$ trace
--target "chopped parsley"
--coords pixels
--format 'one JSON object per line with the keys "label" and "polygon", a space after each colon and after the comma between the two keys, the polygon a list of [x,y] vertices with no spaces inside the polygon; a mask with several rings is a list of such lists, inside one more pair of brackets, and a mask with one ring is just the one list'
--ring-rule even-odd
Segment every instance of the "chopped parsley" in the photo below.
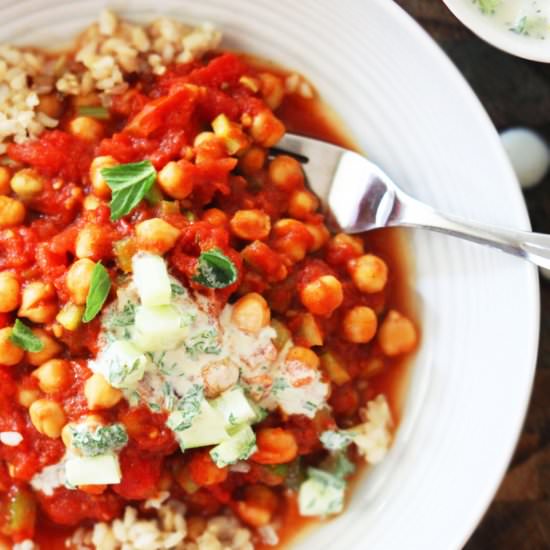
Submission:
{"label": "chopped parsley", "polygon": [[128,442],[128,436],[123,424],[113,424],[105,426],[100,426],[93,430],[83,424],[71,428],[72,446],[81,452],[84,456],[93,457],[105,454],[109,452],[115,452],[123,448]]}
{"label": "chopped parsley", "polygon": [[181,431],[189,428],[192,424],[193,420],[198,414],[201,408],[201,404],[204,399],[204,395],[203,386],[199,384],[194,384],[191,388],[179,401],[176,405],[176,410],[181,413],[181,419],[179,424],[172,429],[175,431]]}
{"label": "chopped parsley", "polygon": [[171,290],[172,296],[181,296],[185,294],[186,292],[185,288],[183,286],[176,283],[171,283]]}
{"label": "chopped parsley", "polygon": [[324,448],[330,451],[339,451],[346,448],[352,441],[352,437],[348,433],[338,430],[333,431],[326,431],[321,434],[320,439],[321,443],[323,444]]}
{"label": "chopped parsley", "polygon": [[186,352],[192,359],[196,359],[201,354],[208,354],[219,355],[221,352],[221,346],[218,340],[218,333],[214,328],[210,328],[187,339],[185,346]]}

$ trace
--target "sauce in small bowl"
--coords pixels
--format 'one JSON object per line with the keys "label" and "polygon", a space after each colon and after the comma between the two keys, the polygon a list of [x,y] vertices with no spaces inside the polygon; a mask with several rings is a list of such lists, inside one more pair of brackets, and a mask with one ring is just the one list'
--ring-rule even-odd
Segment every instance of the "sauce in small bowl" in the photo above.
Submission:
{"label": "sauce in small bowl", "polygon": [[550,62],[550,2],[546,0],[443,0],[458,19],[483,39],[496,47],[515,55],[529,59],[545,62]]}

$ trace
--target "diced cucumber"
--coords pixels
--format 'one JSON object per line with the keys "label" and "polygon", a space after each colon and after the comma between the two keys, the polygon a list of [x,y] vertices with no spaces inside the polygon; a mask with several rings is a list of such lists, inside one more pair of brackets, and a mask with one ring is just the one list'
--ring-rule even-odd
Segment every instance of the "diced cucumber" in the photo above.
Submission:
{"label": "diced cucumber", "polygon": [[140,297],[142,305],[149,306],[158,306],[170,304],[171,298],[171,286],[166,264],[163,258],[160,256],[145,252],[141,252],[133,256],[132,260],[133,272],[133,279]]}
{"label": "diced cucumber", "polygon": [[343,509],[346,483],[341,479],[324,471],[314,468],[308,468],[308,479],[301,484],[298,499],[300,515],[305,516],[324,516],[340,513]]}
{"label": "diced cucumber", "polygon": [[221,413],[224,418],[226,427],[229,431],[242,424],[250,424],[256,419],[257,414],[248,398],[241,387],[237,386],[226,391],[217,398],[211,402],[212,406]]}
{"label": "diced cucumber", "polygon": [[167,421],[167,426],[174,431],[177,440],[182,450],[211,445],[215,445],[229,438],[229,435],[224,426],[224,419],[220,412],[215,409],[204,399],[200,406],[200,410],[192,420],[191,426],[182,429],[181,426],[188,426],[188,420],[182,411],[175,411],[170,414]]}
{"label": "diced cucumber", "polygon": [[323,432],[320,436],[320,440],[324,448],[330,451],[339,451],[348,447],[352,443],[353,439],[352,435],[344,431],[338,430],[329,430]]}
{"label": "diced cucumber", "polygon": [[149,363],[148,358],[135,345],[128,341],[124,340],[112,342],[107,349],[101,362],[102,372],[101,372],[113,387],[118,388],[128,388],[133,386],[139,382],[144,376],[145,370]]}
{"label": "diced cucumber", "polygon": [[183,321],[180,313],[177,308],[171,305],[164,305],[162,306],[140,306],[136,308],[134,341],[138,348],[144,351],[161,351],[173,349],[182,342],[187,333],[188,328]]}
{"label": "diced cucumber", "polygon": [[117,454],[106,454],[93,457],[72,457],[66,461],[65,468],[66,479],[69,484],[73,486],[86,485],[116,484],[121,482],[121,472]]}
{"label": "diced cucumber", "polygon": [[256,439],[253,429],[248,425],[243,425],[227,440],[214,447],[210,452],[211,457],[218,467],[222,467],[233,464],[240,460],[247,460],[256,450]]}

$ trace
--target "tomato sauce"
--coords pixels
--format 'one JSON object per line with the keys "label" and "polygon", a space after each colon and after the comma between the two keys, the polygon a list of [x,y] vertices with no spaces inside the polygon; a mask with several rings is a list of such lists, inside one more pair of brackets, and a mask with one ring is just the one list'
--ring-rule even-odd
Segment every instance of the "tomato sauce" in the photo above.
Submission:
{"label": "tomato sauce", "polygon": [[[221,112],[232,121],[255,116],[266,108],[262,101],[238,83],[250,64],[260,73],[267,66],[249,58],[223,53],[205,65],[195,64],[174,67],[154,83],[144,82],[113,101],[107,136],[94,146],[65,131],[74,112],[69,109],[61,123],[61,129],[45,133],[39,140],[10,146],[7,154],[21,166],[30,165],[46,177],[45,189],[29,206],[33,212],[28,224],[0,232],[0,270],[14,269],[23,281],[39,278],[54,287],[60,304],[69,300],[65,276],[75,257],[76,242],[84,227],[93,232],[97,244],[90,257],[104,261],[113,279],[134,250],[133,228],[142,221],[158,215],[182,232],[167,258],[172,271],[196,290],[206,291],[194,278],[200,253],[217,247],[233,262],[239,274],[234,284],[222,290],[209,291],[208,296],[221,307],[238,291],[263,293],[275,315],[282,317],[291,311],[287,325],[297,345],[304,339],[302,321],[307,313],[297,294],[309,283],[330,274],[342,281],[343,303],[331,316],[319,317],[316,322],[327,346],[345,361],[347,382],[333,386],[329,401],[334,414],[319,414],[312,419],[273,413],[260,426],[287,430],[297,442],[297,452],[307,464],[315,464],[322,453],[318,434],[337,425],[345,429],[361,421],[359,410],[376,395],[385,393],[397,424],[401,415],[410,357],[386,358],[376,341],[367,346],[350,345],[342,339],[340,330],[345,310],[361,304],[379,313],[395,308],[414,320],[415,312],[410,286],[413,270],[402,231],[391,229],[364,234],[365,251],[385,260],[391,277],[382,291],[365,295],[352,284],[346,266],[353,253],[344,247],[319,250],[293,262],[286,257],[290,242],[311,250],[314,239],[300,222],[266,243],[258,240],[246,247],[230,233],[227,220],[239,209],[258,209],[268,214],[273,221],[285,217],[289,194],[271,186],[264,171],[246,179],[239,169],[237,157],[216,158],[216,151],[201,150],[201,162],[186,159],[195,135]],[[153,498],[164,478],[179,480],[172,493],[185,501],[194,515],[211,515],[226,505],[238,511],[245,488],[256,483],[277,488],[281,546],[312,521],[299,517],[295,493],[282,488],[282,478],[258,459],[249,472],[209,475],[207,462],[198,450],[186,453],[190,458],[173,457],[178,445],[166,424],[166,415],[122,402],[101,414],[106,422],[122,422],[131,440],[120,454],[123,482],[104,491],[73,491],[60,487],[50,497],[38,492],[38,520],[35,540],[45,549],[63,548],[66,535],[78,525],[89,526],[95,521],[109,521],[121,514],[126,502]],[[187,212],[161,212],[161,206],[144,202],[120,220],[112,221],[107,204],[83,211],[84,195],[90,191],[89,164],[97,155],[112,155],[120,164],[147,159],[159,170],[174,158],[193,185],[193,195],[180,203]],[[0,431],[18,431],[26,442],[18,447],[0,447],[0,458],[10,465],[11,480],[0,472],[0,489],[23,485],[45,466],[58,462],[66,450],[61,440],[46,437],[34,427],[23,407],[16,404],[18,387],[33,391],[38,387],[30,366],[0,367]],[[57,336],[70,363],[68,386],[50,396],[62,405],[69,422],[91,413],[82,388],[92,374],[85,362],[97,353],[100,322],[98,317],[90,323]],[[275,113],[288,130],[353,148],[353,143],[323,102],[287,94]],[[314,211],[305,221],[321,225],[322,215]],[[0,315],[0,326],[11,325],[14,314]],[[284,77],[284,71],[268,67],[269,72]],[[26,531],[13,539],[23,540]],[[219,209],[218,220],[211,206]]]}

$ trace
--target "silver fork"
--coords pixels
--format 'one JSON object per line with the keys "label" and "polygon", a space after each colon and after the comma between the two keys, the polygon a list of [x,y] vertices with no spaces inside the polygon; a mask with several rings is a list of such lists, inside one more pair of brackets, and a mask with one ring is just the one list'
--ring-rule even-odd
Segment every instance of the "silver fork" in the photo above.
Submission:
{"label": "silver fork", "polygon": [[311,190],[319,197],[323,209],[327,215],[327,223],[331,229],[348,233],[359,233],[383,227],[403,226],[427,229],[493,247],[510,254],[526,259],[539,266],[550,269],[550,235],[505,229],[481,224],[440,213],[429,206],[413,198],[400,189],[381,168],[358,153],[321,141],[287,133],[276,146],[275,151],[290,154],[302,162]]}

